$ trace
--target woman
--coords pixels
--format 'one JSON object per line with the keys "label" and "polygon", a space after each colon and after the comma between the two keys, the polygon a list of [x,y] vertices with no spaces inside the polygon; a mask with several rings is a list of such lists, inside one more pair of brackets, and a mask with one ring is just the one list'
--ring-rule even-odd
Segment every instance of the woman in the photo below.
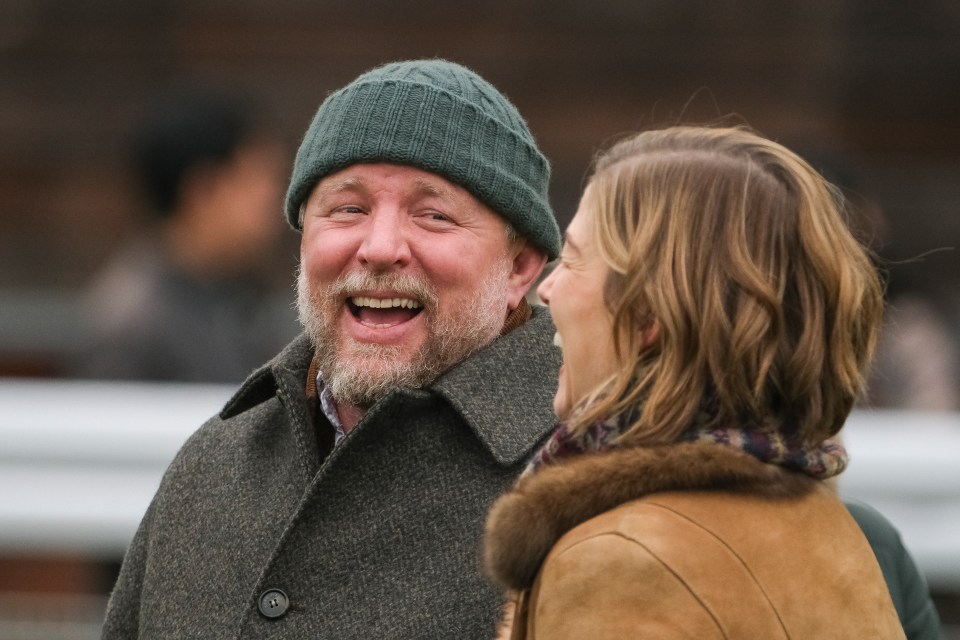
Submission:
{"label": "woman", "polygon": [[904,637],[876,560],[854,520],[824,480],[843,471],[847,454],[834,439],[861,388],[882,315],[882,289],[870,260],[845,225],[833,191],[804,161],[783,147],[745,130],[678,127],[639,134],[616,145],[600,157],[567,233],[560,263],[538,290],[554,316],[564,361],[553,407],[562,421],[515,488],[496,503],[488,520],[485,555],[489,572],[504,586],[518,592],[512,638],[727,638],[900,638]]}

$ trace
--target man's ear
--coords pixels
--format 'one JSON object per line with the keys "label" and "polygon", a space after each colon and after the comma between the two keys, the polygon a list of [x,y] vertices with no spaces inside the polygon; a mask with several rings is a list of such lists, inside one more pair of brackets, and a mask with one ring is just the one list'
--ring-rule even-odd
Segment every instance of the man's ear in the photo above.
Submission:
{"label": "man's ear", "polygon": [[545,254],[525,241],[521,241],[512,249],[514,256],[512,262],[511,271],[508,281],[508,310],[513,311],[517,306],[541,273],[547,261]]}

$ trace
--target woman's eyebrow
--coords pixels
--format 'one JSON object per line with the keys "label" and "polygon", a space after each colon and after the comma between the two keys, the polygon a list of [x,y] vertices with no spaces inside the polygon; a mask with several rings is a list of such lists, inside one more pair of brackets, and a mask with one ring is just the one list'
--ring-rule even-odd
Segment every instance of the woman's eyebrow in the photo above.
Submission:
{"label": "woman's eyebrow", "polygon": [[577,244],[572,238],[568,232],[564,232],[564,244],[575,252],[580,253],[580,248]]}

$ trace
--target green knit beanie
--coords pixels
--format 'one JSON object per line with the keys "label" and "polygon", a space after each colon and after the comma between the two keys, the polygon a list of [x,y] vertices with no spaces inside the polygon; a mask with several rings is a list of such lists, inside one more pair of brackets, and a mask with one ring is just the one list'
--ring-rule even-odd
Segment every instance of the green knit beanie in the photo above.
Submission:
{"label": "green knit beanie", "polygon": [[393,62],[364,73],[347,86],[329,95],[319,108],[298,150],[285,203],[286,218],[295,229],[302,230],[300,207],[320,179],[350,165],[367,162],[388,162],[413,166],[441,176],[461,186],[505,218],[523,236],[545,252],[552,261],[559,253],[561,241],[559,229],[548,200],[550,167],[517,109],[492,85],[467,68],[443,59]]}

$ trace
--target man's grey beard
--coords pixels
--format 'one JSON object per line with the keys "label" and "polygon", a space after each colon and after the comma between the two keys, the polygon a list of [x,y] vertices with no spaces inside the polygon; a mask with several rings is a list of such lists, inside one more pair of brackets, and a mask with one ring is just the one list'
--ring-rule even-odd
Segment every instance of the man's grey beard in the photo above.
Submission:
{"label": "man's grey beard", "polygon": [[[404,274],[377,275],[364,271],[352,272],[311,295],[302,266],[298,272],[297,285],[299,318],[314,346],[322,379],[336,401],[366,408],[396,387],[423,388],[452,366],[497,337],[505,321],[508,278],[511,262],[502,257],[502,266],[486,280],[474,299],[441,317],[438,312],[438,297],[427,281]],[[357,343],[339,334],[339,318],[350,292],[378,290],[394,291],[396,297],[408,297],[422,302],[427,331],[426,341],[409,360],[402,360],[402,346]]]}

